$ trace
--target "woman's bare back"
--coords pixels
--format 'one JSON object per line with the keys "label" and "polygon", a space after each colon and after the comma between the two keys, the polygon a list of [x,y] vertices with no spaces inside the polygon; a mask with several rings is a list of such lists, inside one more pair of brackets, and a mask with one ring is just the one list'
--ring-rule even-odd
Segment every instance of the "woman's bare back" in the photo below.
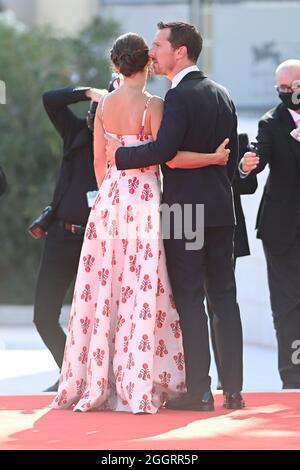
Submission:
{"label": "woman's bare back", "polygon": [[[102,121],[106,132],[118,135],[137,135],[140,133],[143,116],[147,102],[152,97],[148,92],[132,91],[120,88],[105,97],[103,108]],[[144,133],[149,135],[151,132],[151,114],[150,109],[146,114]]]}

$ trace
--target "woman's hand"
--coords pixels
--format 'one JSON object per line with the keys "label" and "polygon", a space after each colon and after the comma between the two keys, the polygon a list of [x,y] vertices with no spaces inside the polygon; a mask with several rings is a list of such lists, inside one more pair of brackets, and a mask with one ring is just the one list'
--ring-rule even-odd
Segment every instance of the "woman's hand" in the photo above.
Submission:
{"label": "woman's hand", "polygon": [[213,156],[214,161],[213,164],[226,166],[225,165],[229,162],[228,161],[230,153],[230,149],[227,149],[226,146],[229,142],[229,138],[226,138],[219,146],[216,150]]}
{"label": "woman's hand", "polygon": [[171,169],[181,168],[182,169],[192,169],[206,167],[212,165],[221,165],[225,166],[229,160],[230,149],[225,148],[229,141],[227,137],[218,147],[214,153],[203,153],[187,151],[178,151],[175,157],[171,160],[166,162],[166,165]]}

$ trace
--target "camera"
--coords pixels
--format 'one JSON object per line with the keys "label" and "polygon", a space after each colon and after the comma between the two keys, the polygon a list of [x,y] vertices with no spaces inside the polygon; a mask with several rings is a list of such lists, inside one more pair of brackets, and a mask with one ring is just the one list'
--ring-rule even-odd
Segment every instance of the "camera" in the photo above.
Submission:
{"label": "camera", "polygon": [[249,152],[255,153],[258,157],[258,144],[259,143],[252,141],[249,146]]}
{"label": "camera", "polygon": [[111,76],[111,80],[108,86],[108,91],[109,93],[113,91],[118,88],[121,84],[123,79],[123,76],[120,74],[113,72]]}
{"label": "camera", "polygon": [[28,228],[28,232],[33,238],[38,239],[42,237],[46,234],[51,223],[53,218],[53,210],[51,204],[44,209],[39,217],[35,220],[33,222]]}
{"label": "camera", "polygon": [[90,107],[87,113],[87,125],[89,129],[93,132],[94,130],[94,122],[98,104],[98,102],[94,101],[93,100],[90,104]]}

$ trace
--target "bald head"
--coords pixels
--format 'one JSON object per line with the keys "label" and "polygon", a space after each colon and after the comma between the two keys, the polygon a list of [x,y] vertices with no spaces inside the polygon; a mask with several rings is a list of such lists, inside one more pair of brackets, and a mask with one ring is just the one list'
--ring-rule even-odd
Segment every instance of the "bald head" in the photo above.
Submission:
{"label": "bald head", "polygon": [[276,81],[277,85],[286,84],[290,84],[294,81],[296,80],[300,80],[300,60],[296,59],[291,59],[283,62],[278,66],[275,73],[276,75]]}
{"label": "bald head", "polygon": [[295,111],[300,114],[300,60],[295,59],[291,59],[281,63],[276,70],[276,81],[277,89],[279,97],[284,104],[287,108]]}

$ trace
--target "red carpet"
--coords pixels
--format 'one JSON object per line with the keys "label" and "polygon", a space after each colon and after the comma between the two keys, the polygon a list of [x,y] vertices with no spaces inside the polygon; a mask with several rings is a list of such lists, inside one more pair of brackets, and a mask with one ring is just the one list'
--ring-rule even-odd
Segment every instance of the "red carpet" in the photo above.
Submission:
{"label": "red carpet", "polygon": [[75,413],[70,410],[63,411],[51,410],[47,407],[53,398],[48,395],[28,396],[0,396],[0,449],[10,450],[21,449],[121,449],[141,449],[145,450],[154,449],[264,449],[300,449],[300,394],[296,392],[281,392],[277,393],[253,393],[245,394],[247,409],[232,411],[222,409],[222,395],[216,395],[216,411],[208,413],[161,410],[157,415],[131,415],[126,413],[102,412]]}

